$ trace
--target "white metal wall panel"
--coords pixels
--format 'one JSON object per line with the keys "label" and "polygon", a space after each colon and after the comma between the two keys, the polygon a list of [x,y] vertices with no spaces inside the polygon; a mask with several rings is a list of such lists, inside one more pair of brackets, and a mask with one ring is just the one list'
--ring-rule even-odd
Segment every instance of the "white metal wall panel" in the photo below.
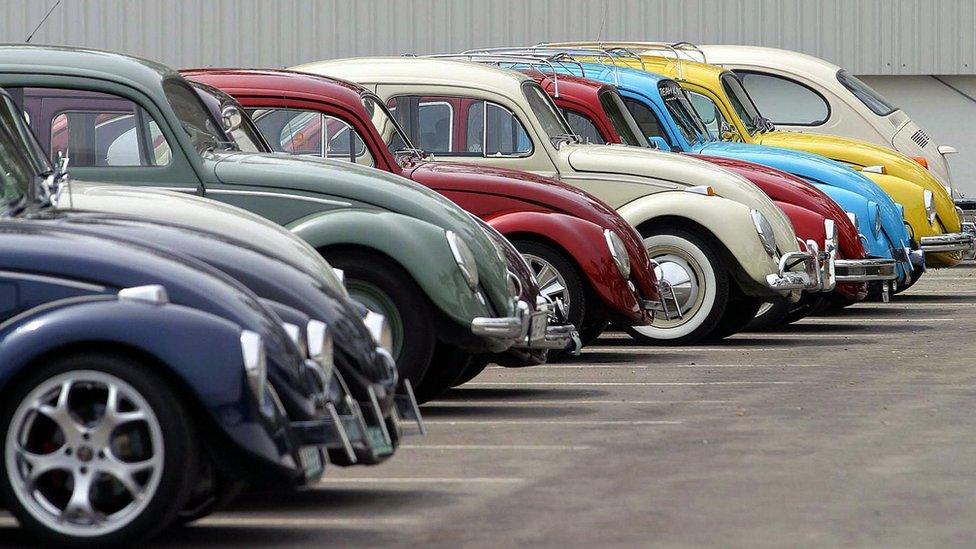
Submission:
{"label": "white metal wall panel", "polygon": [[[286,66],[315,59],[359,55],[448,52],[473,47],[532,43],[545,40],[598,38],[629,39],[686,40],[698,42],[756,44],[798,50],[829,59],[859,74],[973,74],[976,66],[976,1],[972,0],[65,0],[34,38],[35,43],[79,45],[120,51],[156,59],[175,66]],[[55,0],[0,0],[0,41],[21,43]]]}

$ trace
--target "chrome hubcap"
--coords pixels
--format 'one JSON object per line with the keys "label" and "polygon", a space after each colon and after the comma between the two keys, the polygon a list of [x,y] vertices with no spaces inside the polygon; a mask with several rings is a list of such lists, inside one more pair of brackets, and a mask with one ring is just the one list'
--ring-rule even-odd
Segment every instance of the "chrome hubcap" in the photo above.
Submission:
{"label": "chrome hubcap", "polygon": [[691,320],[701,308],[704,297],[704,288],[700,285],[703,278],[703,273],[696,260],[678,248],[668,246],[648,250],[650,257],[656,262],[655,273],[658,278],[666,281],[671,285],[677,305],[681,313],[681,318],[666,320],[662,318],[655,318],[652,325],[661,328],[672,328],[682,325]]}
{"label": "chrome hubcap", "polygon": [[552,264],[540,257],[529,254],[522,254],[531,269],[538,283],[540,289],[540,293],[554,302],[560,301],[565,309],[568,311],[570,306],[570,296],[566,281],[556,268]]}
{"label": "chrome hubcap", "polygon": [[125,526],[140,515],[158,489],[163,467],[163,436],[157,417],[142,396],[126,382],[112,375],[96,371],[78,371],[59,375],[43,382],[27,396],[14,413],[5,441],[6,472],[16,497],[33,517],[50,529],[66,535],[87,537],[108,534]]}

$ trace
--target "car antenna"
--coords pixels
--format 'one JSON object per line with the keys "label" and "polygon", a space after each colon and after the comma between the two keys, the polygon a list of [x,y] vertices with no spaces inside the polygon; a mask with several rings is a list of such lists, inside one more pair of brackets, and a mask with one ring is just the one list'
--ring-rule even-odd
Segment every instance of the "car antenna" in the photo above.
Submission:
{"label": "car antenna", "polygon": [[38,30],[43,26],[46,21],[57,7],[60,5],[62,0],[57,0],[54,5],[50,8],[42,19],[25,40],[25,43],[29,43]]}

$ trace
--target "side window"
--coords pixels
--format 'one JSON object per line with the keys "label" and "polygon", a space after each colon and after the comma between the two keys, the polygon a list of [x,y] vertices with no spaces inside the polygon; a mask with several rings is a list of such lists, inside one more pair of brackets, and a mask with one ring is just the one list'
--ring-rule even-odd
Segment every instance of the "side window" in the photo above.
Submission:
{"label": "side window", "polygon": [[445,155],[468,156],[525,156],[532,152],[531,141],[521,122],[511,111],[493,102],[459,97],[401,96],[390,100],[388,105],[411,140],[428,152]]}
{"label": "side window", "polygon": [[647,106],[643,103],[634,99],[624,98],[623,100],[625,105],[636,121],[645,138],[660,137],[670,142],[667,135],[663,129],[655,113]]}
{"label": "side window", "polygon": [[565,109],[560,109],[566,118],[574,132],[583,138],[586,142],[596,144],[604,144],[606,143],[595,124],[586,116],[577,112]]}
{"label": "side window", "polygon": [[249,111],[258,129],[276,152],[343,160],[369,166],[375,166],[374,160],[361,137],[351,126],[342,120],[316,111],[289,109],[258,109]]}
{"label": "side window", "polygon": [[816,126],[824,123],[829,117],[830,110],[827,102],[818,92],[803,84],[787,78],[748,71],[736,71],[746,90],[762,113],[776,124]]}
{"label": "side window", "polygon": [[721,112],[711,99],[701,94],[694,92],[689,92],[688,95],[695,110],[703,123],[708,130],[715,135],[722,135],[722,128],[728,126]]}
{"label": "side window", "polygon": [[129,99],[109,94],[89,91],[48,88],[24,88],[15,91],[21,97],[31,128],[53,161],[62,155],[67,156],[73,167],[147,167],[168,165],[172,157],[171,147],[158,125],[145,110]]}

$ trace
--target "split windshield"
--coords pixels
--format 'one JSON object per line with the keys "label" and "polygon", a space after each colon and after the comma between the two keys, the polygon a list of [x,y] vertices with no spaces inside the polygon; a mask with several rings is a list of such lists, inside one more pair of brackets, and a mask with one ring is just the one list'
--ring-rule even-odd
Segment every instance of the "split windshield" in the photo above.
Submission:
{"label": "split windshield", "polygon": [[724,72],[721,77],[722,86],[735,112],[750,135],[755,134],[758,128],[757,123],[761,115],[747,92],[735,74],[731,72]]}
{"label": "split windshield", "polygon": [[687,142],[691,144],[708,142],[715,139],[701,121],[688,98],[686,93],[676,82],[668,80],[662,80],[658,85],[659,92],[665,106],[677,127]]}

